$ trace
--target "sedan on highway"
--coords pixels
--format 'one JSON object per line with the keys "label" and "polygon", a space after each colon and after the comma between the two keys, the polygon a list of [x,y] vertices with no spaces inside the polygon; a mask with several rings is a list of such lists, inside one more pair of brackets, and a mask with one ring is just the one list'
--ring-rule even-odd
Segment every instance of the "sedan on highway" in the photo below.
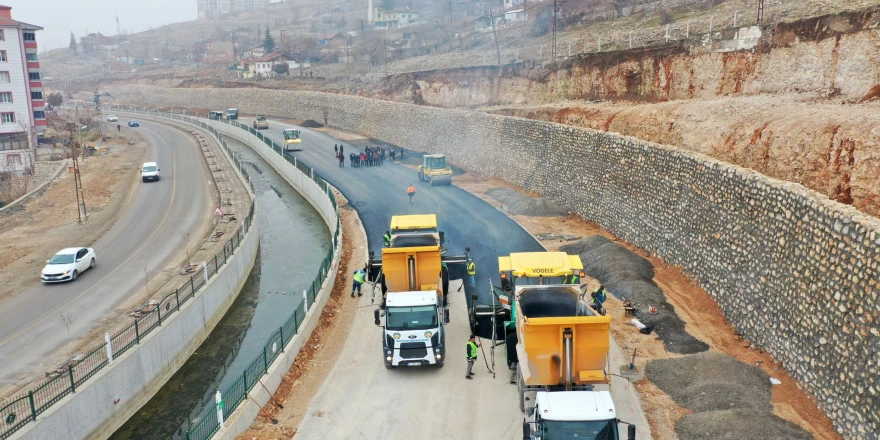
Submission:
{"label": "sedan on highway", "polygon": [[77,279],[78,275],[87,270],[96,266],[96,257],[94,249],[90,248],[66,248],[55,254],[51,259],[47,261],[47,265],[42,269],[41,276],[42,281],[46,283],[69,281],[73,281]]}
{"label": "sedan on highway", "polygon": [[128,123],[128,126],[131,127],[139,127],[139,122],[134,120],[130,120]]}
{"label": "sedan on highway", "polygon": [[109,115],[106,120],[108,121],[106,122],[118,122],[119,120],[117,116],[113,115]]}

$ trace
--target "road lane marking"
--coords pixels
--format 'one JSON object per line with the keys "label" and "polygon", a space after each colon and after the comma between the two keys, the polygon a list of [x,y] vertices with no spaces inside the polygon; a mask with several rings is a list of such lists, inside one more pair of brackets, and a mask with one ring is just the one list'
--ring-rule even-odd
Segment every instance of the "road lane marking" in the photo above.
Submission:
{"label": "road lane marking", "polygon": [[8,337],[0,342],[0,348],[42,323],[59,311],[63,309],[74,301],[80,298],[92,290],[120,270],[144,248],[149,243],[151,243],[153,237],[162,227],[170,215],[176,195],[177,183],[177,165],[176,167],[177,156],[175,151],[172,147],[172,161],[174,181],[172,192],[171,199],[168,205],[169,207],[160,223],[153,232],[131,255],[112,271],[103,277],[85,290],[54,309],[35,322]]}

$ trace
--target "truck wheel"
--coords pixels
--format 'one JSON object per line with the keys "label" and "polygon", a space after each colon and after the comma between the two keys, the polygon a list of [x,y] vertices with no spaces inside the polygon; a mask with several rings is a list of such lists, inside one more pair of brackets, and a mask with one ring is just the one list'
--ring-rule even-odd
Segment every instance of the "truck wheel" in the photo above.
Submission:
{"label": "truck wheel", "polygon": [[394,368],[393,365],[387,364],[385,364],[385,368],[390,370]]}
{"label": "truck wheel", "polygon": [[440,360],[435,364],[438,369],[442,368],[444,365],[444,360]]}

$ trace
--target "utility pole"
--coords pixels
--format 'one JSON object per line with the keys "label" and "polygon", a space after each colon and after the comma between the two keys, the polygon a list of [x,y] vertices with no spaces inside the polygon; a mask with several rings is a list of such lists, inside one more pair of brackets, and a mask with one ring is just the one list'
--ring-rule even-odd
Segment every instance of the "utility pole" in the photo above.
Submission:
{"label": "utility pole", "polygon": [[765,0],[758,0],[758,9],[757,20],[757,24],[760,25],[763,23],[764,13],[764,8]]}
{"label": "utility pole", "polygon": [[552,54],[551,59],[555,60],[557,53],[557,14],[561,9],[566,0],[553,0],[553,8],[552,31],[552,46],[551,50]]}
{"label": "utility pole", "polygon": [[501,64],[500,50],[497,38],[497,34],[495,25],[495,21],[491,9],[487,9],[486,12],[489,16],[493,31],[493,35],[494,37],[497,56],[497,61],[498,65],[502,65]]}
{"label": "utility pole", "polygon": [[80,141],[73,131],[79,131],[77,125],[79,123],[77,110],[77,122],[73,123],[68,123],[68,127],[72,152],[72,160],[74,176],[75,190],[78,213],[78,220],[80,224],[87,220],[87,215],[80,172],[78,165],[78,148]]}
{"label": "utility pole", "polygon": [[449,21],[453,20],[452,19],[452,1],[450,1],[448,2],[449,12]]}

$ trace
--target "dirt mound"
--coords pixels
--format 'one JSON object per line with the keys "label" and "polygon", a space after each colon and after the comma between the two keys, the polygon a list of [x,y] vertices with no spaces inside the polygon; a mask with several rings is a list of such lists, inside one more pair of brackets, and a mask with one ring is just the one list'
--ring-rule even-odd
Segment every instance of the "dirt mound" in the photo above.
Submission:
{"label": "dirt mound", "polygon": [[[601,282],[612,295],[635,302],[638,307],[635,315],[641,322],[654,328],[667,350],[674,353],[685,354],[699,353],[708,350],[708,345],[687,333],[684,322],[678,317],[673,306],[667,302],[666,297],[653,281],[654,273],[652,263],[624,247],[600,235],[594,235],[574,243],[563,246],[559,250],[572,254],[578,254],[583,262],[585,273]],[[655,314],[648,313],[649,305],[658,308]]]}
{"label": "dirt mound", "polygon": [[507,210],[511,214],[538,217],[548,217],[567,216],[570,211],[545,198],[537,198],[529,197],[511,189],[503,188],[496,188],[487,191],[487,194],[501,203]]}
{"label": "dirt mound", "polygon": [[313,120],[305,120],[301,125],[302,127],[309,128],[320,128],[324,127],[324,125],[320,123]]}
{"label": "dirt mound", "polygon": [[772,414],[766,413],[757,414],[746,410],[726,410],[703,412],[684,416],[676,425],[675,430],[681,440],[727,440],[752,439],[773,440],[808,440],[813,438],[810,434],[804,431],[799,427]]}
{"label": "dirt mound", "polygon": [[647,364],[646,371],[647,377],[681,406],[696,412],[723,410],[743,409],[753,412],[764,412],[768,413],[772,411],[769,376],[760,368],[743,363],[728,355],[720,353],[703,353],[685,357],[652,361]]}

